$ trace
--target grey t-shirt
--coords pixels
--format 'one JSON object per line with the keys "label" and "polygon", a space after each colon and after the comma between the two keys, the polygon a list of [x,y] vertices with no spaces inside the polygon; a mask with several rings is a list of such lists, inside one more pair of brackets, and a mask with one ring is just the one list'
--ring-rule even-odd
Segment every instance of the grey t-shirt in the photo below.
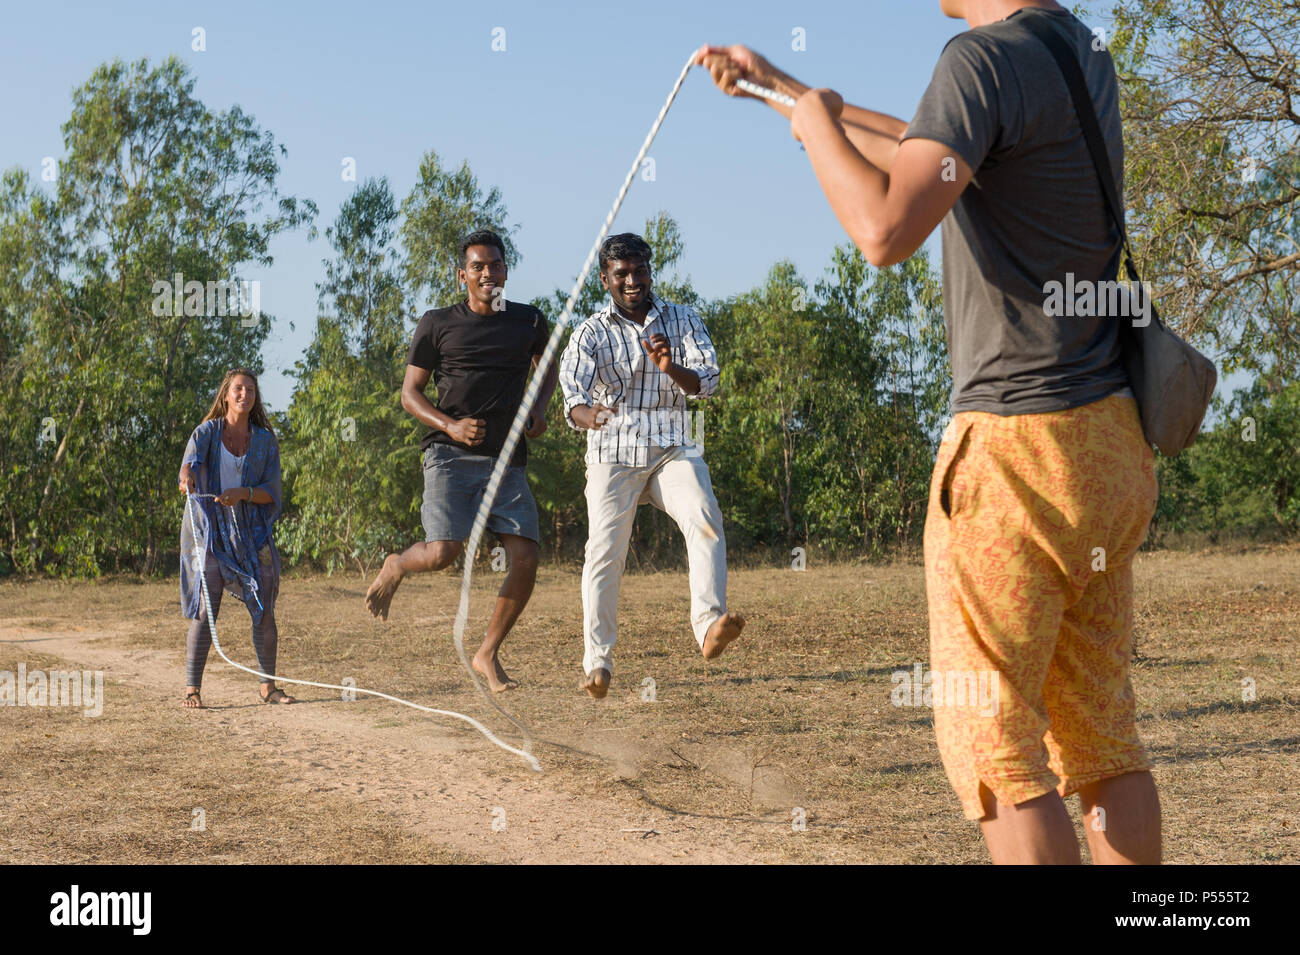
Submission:
{"label": "grey t-shirt", "polygon": [[1118,321],[1110,317],[1053,317],[1045,313],[1046,283],[1106,279],[1114,279],[1119,263],[1120,239],[1106,211],[1099,182],[1064,79],[1048,48],[1016,22],[1025,17],[1047,17],[1070,41],[1080,60],[1117,181],[1123,187],[1123,145],[1116,76],[1109,52],[1093,49],[1095,36],[1069,12],[1027,8],[1001,21],[958,34],[944,49],[927,90],[904,138],[925,138],[948,146],[975,170],[974,178],[942,223],[945,317],[954,384],[952,410],[1014,415],[1060,410],[1096,401],[1129,385],[1119,358]]}

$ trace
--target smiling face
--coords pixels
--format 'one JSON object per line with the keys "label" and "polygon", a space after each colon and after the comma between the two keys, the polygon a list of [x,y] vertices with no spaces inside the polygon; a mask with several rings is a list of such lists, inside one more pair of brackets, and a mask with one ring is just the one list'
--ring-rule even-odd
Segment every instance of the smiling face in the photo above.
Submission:
{"label": "smiling face", "polygon": [[500,250],[492,245],[472,245],[466,249],[464,266],[457,271],[458,281],[465,285],[470,300],[489,310],[499,299],[507,278],[508,269]]}
{"label": "smiling face", "polygon": [[228,413],[233,412],[238,415],[245,415],[250,413],[256,404],[256,384],[253,379],[245,375],[236,375],[230,380],[226,393],[226,405]]}
{"label": "smiling face", "polygon": [[600,273],[600,280],[617,306],[625,312],[632,313],[639,313],[648,309],[652,285],[652,279],[649,263],[642,259],[613,259],[607,262],[605,271]]}

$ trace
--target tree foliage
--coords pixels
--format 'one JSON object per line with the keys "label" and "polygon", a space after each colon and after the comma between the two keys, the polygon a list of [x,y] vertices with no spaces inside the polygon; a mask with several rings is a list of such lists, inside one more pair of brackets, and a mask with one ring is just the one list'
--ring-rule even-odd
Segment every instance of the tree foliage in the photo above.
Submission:
{"label": "tree foliage", "polygon": [[1144,278],[1154,285],[1161,312],[1173,325],[1215,346],[1228,370],[1244,369],[1283,382],[1296,380],[1300,364],[1300,122],[1300,0],[1118,0],[1111,9],[1115,32],[1109,43],[1120,77],[1126,145],[1126,204]]}
{"label": "tree foliage", "polygon": [[[482,190],[466,162],[449,173],[432,150],[422,158],[415,187],[398,208],[386,179],[365,181],[344,203],[326,235],[334,255],[323,262],[326,280],[318,285],[319,312],[315,337],[295,371],[297,381],[288,415],[294,447],[283,454],[293,505],[282,526],[288,555],[295,560],[307,559],[330,570],[349,565],[365,575],[387,553],[422,538],[419,509],[423,487],[418,442],[425,429],[400,406],[409,342],[418,318],[413,304],[424,299],[445,306],[462,297],[455,280],[462,237],[478,228],[492,228],[506,240],[508,264],[517,263],[506,207],[498,189]],[[436,402],[436,384],[431,380],[427,394]]]}
{"label": "tree foliage", "polygon": [[288,434],[281,454],[291,508],[280,529],[288,557],[295,561],[306,559],[332,570],[349,565],[364,574],[397,542],[416,537],[419,526],[420,477],[418,455],[412,450],[418,434],[416,423],[402,410],[400,400],[409,332],[396,240],[398,212],[386,178],[364,182],[344,203],[325,235],[335,256],[324,261],[325,281],[318,284],[319,311],[315,336],[294,373],[297,382],[287,415]]}
{"label": "tree foliage", "polygon": [[[238,364],[258,369],[271,318],[224,309],[220,291],[270,263],[271,241],[285,230],[312,226],[317,208],[276,188],[283,148],[239,106],[215,112],[193,96],[194,80],[179,60],[103,63],[74,94],[55,187],[47,190],[16,168],[0,175],[0,564],[0,571],[89,574],[118,569],[155,573],[169,566],[179,518],[176,472],[186,437],[203,414],[224,371]],[[1294,534],[1300,530],[1300,346],[1296,326],[1300,252],[1295,213],[1300,202],[1300,0],[1114,0],[1108,42],[1120,75],[1127,150],[1126,203],[1142,266],[1166,318],[1254,380],[1217,405],[1215,423],[1188,453],[1158,462],[1161,490],[1153,539],[1190,534]],[[780,259],[757,287],[708,301],[680,271],[686,241],[673,217],[662,211],[645,223],[658,295],[699,310],[717,345],[723,377],[717,395],[695,405],[732,553],[783,554],[797,546],[875,557],[914,547],[921,539],[931,467],[951,391],[939,279],[923,252],[890,269],[872,269],[852,246],[836,248],[822,277],[812,282]],[[420,426],[400,406],[407,348],[419,313],[462,297],[455,278],[463,235],[487,226],[503,236],[512,268],[521,261],[502,193],[431,150],[421,158],[412,190],[398,203],[386,178],[368,180],[345,200],[327,230],[313,340],[296,366],[291,406],[273,417],[280,437],[286,494],[279,538],[288,559],[369,574],[382,556],[420,537]],[[544,552],[578,558],[586,537],[584,434],[568,428],[558,399],[547,410],[549,430],[531,445],[529,474],[541,515]],[[634,567],[682,557],[681,537],[665,514],[642,508],[630,553]],[[594,273],[585,278],[568,329],[608,299]],[[552,323],[560,321],[568,287],[534,302]]]}
{"label": "tree foliage", "polygon": [[176,477],[185,438],[201,417],[227,367],[257,367],[270,316],[231,314],[203,290],[210,283],[237,283],[248,266],[271,264],[270,242],[276,234],[311,222],[315,206],[279,194],[276,184],[283,149],[238,106],[215,113],[193,96],[194,79],[174,57],[154,68],[145,61],[104,63],[73,95],[72,116],[62,128],[65,150],[53,195],[35,188],[20,170],[5,173],[0,208],[0,413],[7,420],[0,446],[5,478],[0,495],[0,549],[18,569],[91,574],[106,566],[154,571],[177,536],[179,516]]}

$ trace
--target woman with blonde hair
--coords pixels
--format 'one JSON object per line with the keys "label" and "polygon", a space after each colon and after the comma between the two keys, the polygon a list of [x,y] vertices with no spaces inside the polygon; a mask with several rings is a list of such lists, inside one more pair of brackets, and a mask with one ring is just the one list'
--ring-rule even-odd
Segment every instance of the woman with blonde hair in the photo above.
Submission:
{"label": "woman with blonde hair", "polygon": [[[225,589],[245,603],[252,619],[252,640],[262,674],[275,673],[278,634],[273,613],[280,578],[280,560],[273,541],[273,526],[281,510],[281,476],[277,441],[264,411],[255,373],[243,367],[227,372],[204,419],[193,432],[186,447],[179,475],[180,492],[189,495],[181,532],[181,603],[185,617],[192,620],[187,637],[187,684],[184,706],[201,709],[200,683],[212,637],[199,572],[204,573],[214,621]],[[262,679],[260,695],[266,703],[291,703],[296,701],[275,686],[274,680]],[[201,566],[195,555],[196,544],[205,557]]]}

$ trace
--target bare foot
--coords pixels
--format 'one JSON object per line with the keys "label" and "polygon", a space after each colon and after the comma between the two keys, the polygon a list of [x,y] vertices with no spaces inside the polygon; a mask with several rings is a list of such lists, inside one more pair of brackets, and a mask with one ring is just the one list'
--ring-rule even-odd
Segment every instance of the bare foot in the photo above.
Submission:
{"label": "bare foot", "polygon": [[386,557],[380,572],[366,593],[365,601],[368,610],[375,616],[386,621],[392,599],[404,576],[400,564],[400,556],[395,553]]}
{"label": "bare foot", "polygon": [[183,701],[183,706],[187,708],[203,708],[203,707],[198,687],[188,686],[186,689],[186,695]]}
{"label": "bare foot", "polygon": [[604,698],[607,694],[611,678],[611,674],[609,670],[602,668],[598,668],[588,675],[581,685],[593,698],[600,699]]}
{"label": "bare foot", "polygon": [[494,692],[502,692],[515,689],[519,686],[518,682],[509,677],[494,653],[487,657],[481,651],[472,658],[472,666],[485,680],[490,690]]}
{"label": "bare foot", "polygon": [[744,616],[738,613],[726,613],[713,623],[707,632],[701,649],[704,657],[708,659],[715,659],[723,653],[727,645],[739,637],[746,623]]}

